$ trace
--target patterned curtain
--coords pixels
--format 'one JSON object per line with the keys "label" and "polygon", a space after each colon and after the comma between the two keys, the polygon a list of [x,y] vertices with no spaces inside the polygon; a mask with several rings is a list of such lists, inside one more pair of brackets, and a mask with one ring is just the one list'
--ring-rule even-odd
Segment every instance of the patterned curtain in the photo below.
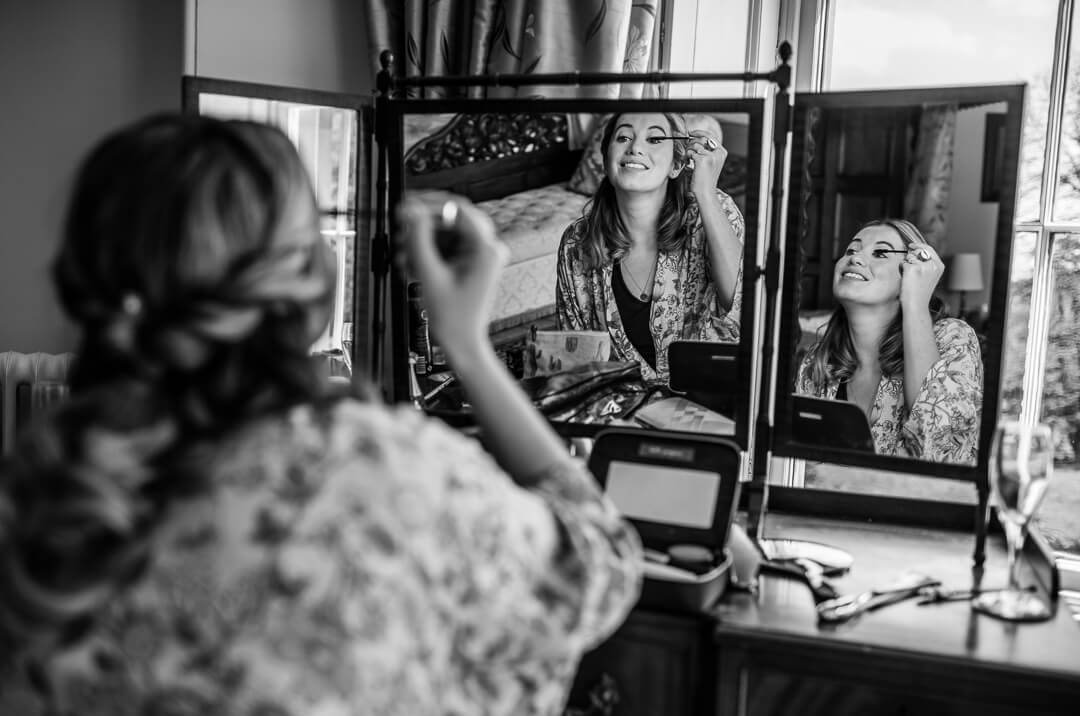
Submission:
{"label": "patterned curtain", "polygon": [[947,216],[952,180],[957,113],[957,104],[923,106],[922,112],[904,200],[904,216],[920,229],[929,243],[941,255],[947,255]]}
{"label": "patterned curtain", "polygon": [[[397,75],[475,75],[499,73],[543,73],[572,71],[643,72],[656,67],[652,39],[660,0],[366,0],[369,39],[374,52],[389,49],[395,53]],[[645,91],[641,85],[627,86],[602,85],[575,87],[472,88],[468,90],[435,88],[412,91],[413,96],[441,97],[450,95],[480,97],[546,96],[605,97],[640,97]]]}

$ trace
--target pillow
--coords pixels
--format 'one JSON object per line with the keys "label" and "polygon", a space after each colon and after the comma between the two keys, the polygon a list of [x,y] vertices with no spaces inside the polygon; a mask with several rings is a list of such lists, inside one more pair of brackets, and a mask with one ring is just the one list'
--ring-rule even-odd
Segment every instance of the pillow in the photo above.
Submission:
{"label": "pillow", "polygon": [[602,153],[602,143],[604,128],[611,115],[605,115],[597,118],[594,128],[583,150],[582,157],[567,185],[568,189],[591,197],[596,191],[605,175]]}

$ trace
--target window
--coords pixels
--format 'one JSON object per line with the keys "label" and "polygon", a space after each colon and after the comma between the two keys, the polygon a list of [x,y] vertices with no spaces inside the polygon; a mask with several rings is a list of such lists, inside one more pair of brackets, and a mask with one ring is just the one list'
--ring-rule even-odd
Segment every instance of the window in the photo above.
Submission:
{"label": "window", "polygon": [[[748,25],[755,4],[748,0],[679,0],[665,3],[669,29],[666,33],[664,52],[664,69],[673,72],[742,72],[747,66]],[[668,87],[668,96],[701,98],[720,97],[734,98],[744,96],[746,85],[742,82],[675,82]]]}
{"label": "window", "polygon": [[[796,67],[802,77],[820,77],[823,90],[873,89],[1024,81],[1028,83],[1014,240],[1008,325],[1003,354],[1002,413],[1030,421],[1043,420],[1055,426],[1056,475],[1036,520],[1053,548],[1080,555],[1080,339],[1080,160],[1080,59],[1069,61],[1080,53],[1080,24],[1072,21],[1077,0],[910,0],[904,4],[886,0],[810,0],[802,2],[803,12],[816,13],[816,23],[803,21],[802,28],[824,28],[819,52],[803,55],[820,57],[818,67]],[[799,42],[813,43],[808,29]]]}

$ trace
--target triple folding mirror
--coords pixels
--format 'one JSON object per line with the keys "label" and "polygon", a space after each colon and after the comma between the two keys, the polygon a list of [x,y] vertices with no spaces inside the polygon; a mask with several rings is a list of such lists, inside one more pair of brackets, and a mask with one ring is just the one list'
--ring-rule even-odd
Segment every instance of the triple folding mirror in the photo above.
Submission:
{"label": "triple folding mirror", "polygon": [[[767,388],[775,374],[771,449],[776,455],[973,480],[986,472],[990,439],[997,416],[1024,89],[1017,85],[795,95],[788,177],[770,178],[772,129],[764,120],[764,100],[387,100],[378,109],[380,163],[371,155],[370,110],[363,98],[185,77],[185,106],[189,111],[269,121],[288,131],[311,166],[328,239],[341,238],[341,315],[326,339],[341,346],[351,333],[354,364],[386,364],[378,378],[391,400],[413,400],[452,420],[462,414],[437,346],[417,344],[423,288],[392,268],[386,296],[372,281],[372,247],[378,244],[372,196],[376,163],[385,166],[388,210],[406,190],[441,189],[465,195],[491,215],[512,256],[500,286],[489,331],[497,351],[525,382],[560,369],[558,350],[535,348],[546,339],[565,342],[566,308],[555,287],[588,283],[569,263],[560,268],[560,243],[570,227],[594,210],[595,192],[604,177],[603,129],[610,116],[651,116],[654,135],[687,142],[664,118],[675,114],[683,128],[698,122],[720,138],[726,156],[716,184],[732,228],[741,221],[737,287],[727,328],[718,334],[676,336],[676,362],[664,364],[673,387],[730,417],[736,442],[747,447],[758,399],[755,374]],[[884,292],[900,290],[905,245],[898,235],[888,247],[853,242],[866,222],[886,218],[911,220],[946,268],[934,291],[934,319],[965,323],[977,343],[978,376],[965,375],[978,406],[960,412],[974,419],[963,439],[946,435],[954,408],[921,385],[922,433],[904,422],[905,398],[886,374],[865,408],[830,386],[814,389],[804,376],[815,359],[826,372],[835,353],[817,349],[822,341],[836,340],[835,314],[849,310],[879,274]],[[780,307],[774,366],[761,366],[761,340],[768,313],[758,307],[765,251],[778,236],[782,241],[782,277],[778,295],[765,297],[765,308]],[[786,185],[786,224],[765,227],[771,179]],[[562,424],[570,434],[588,434],[590,418],[578,415]],[[591,330],[570,347],[587,354],[594,336]],[[953,439],[972,441],[972,449],[949,450]],[[391,252],[395,241],[392,223],[383,214]],[[852,268],[844,261],[879,261],[886,263]],[[932,440],[947,447],[935,452],[920,448]],[[605,301],[610,285],[591,287]]]}
{"label": "triple folding mirror", "polygon": [[[639,363],[642,380],[625,381],[562,408],[553,406],[545,412],[565,433],[590,435],[606,425],[645,426],[635,418],[654,396],[652,384],[683,383],[717,399],[666,403],[683,420],[700,425],[711,415],[719,429],[746,446],[750,411],[753,313],[757,254],[763,141],[763,100],[658,101],[538,100],[489,101],[399,100],[388,103],[391,204],[399,197],[395,190],[441,189],[468,197],[491,217],[510,257],[499,284],[489,331],[495,349],[514,373],[538,391],[546,389],[551,374],[565,376],[568,369],[582,370],[582,380],[596,380],[589,364],[617,356],[619,361]],[[591,266],[584,246],[609,240],[618,231],[614,223],[625,199],[606,179],[606,162],[620,186],[634,182],[639,195],[658,188],[665,200],[660,216],[676,222],[673,234],[682,247],[659,255],[648,295],[630,295],[618,309],[613,292],[620,286],[613,264]],[[696,168],[683,159],[690,134],[713,136],[723,157],[710,201],[725,212],[721,220],[738,245],[726,259],[736,294],[725,304],[708,283],[709,231],[671,196],[688,194]],[[418,388],[427,408],[451,421],[462,414],[462,392],[427,378],[447,376],[437,350],[395,339],[394,367],[408,366],[408,352],[436,364],[420,372],[419,385],[409,388],[417,370],[395,371],[397,393]],[[630,345],[624,313],[642,306],[655,353],[646,358]],[[698,356],[724,366],[713,372],[714,385],[691,367]],[[628,289],[634,286],[634,276],[627,269],[621,273]],[[414,339],[414,323],[395,327]],[[698,311],[709,325],[691,327]],[[422,289],[412,284],[403,290],[407,297]],[[417,313],[406,310],[396,314],[407,319]],[[655,418],[671,426],[671,415]],[[723,395],[712,389],[723,382]]]}

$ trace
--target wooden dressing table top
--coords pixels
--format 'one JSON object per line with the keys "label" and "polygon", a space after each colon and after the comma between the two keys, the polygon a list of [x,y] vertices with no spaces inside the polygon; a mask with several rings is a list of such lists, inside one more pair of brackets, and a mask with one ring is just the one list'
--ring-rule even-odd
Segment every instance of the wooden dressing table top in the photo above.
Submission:
{"label": "wooden dressing table top", "polygon": [[[974,612],[966,600],[919,606],[916,598],[866,613],[846,623],[818,625],[812,597],[805,583],[778,575],[762,574],[757,596],[730,589],[712,611],[718,621],[715,632],[717,644],[776,651],[794,659],[835,660],[857,669],[861,663],[869,669],[877,657],[905,664],[928,679],[972,677],[981,682],[994,672],[1007,681],[1018,677],[1031,687],[1050,682],[1080,695],[1080,626],[1063,600],[1058,600],[1056,613],[1050,621],[1035,623],[1012,623]],[[944,588],[971,588],[973,536],[966,533],[916,527],[804,517],[769,513],[765,535],[822,542],[847,550],[855,557],[855,565],[848,575],[831,580],[842,595],[888,585],[909,569],[940,579]],[[1007,582],[1004,537],[992,535],[988,541],[984,588],[1003,587]],[[1033,579],[1031,572],[1021,576],[1024,583]]]}

